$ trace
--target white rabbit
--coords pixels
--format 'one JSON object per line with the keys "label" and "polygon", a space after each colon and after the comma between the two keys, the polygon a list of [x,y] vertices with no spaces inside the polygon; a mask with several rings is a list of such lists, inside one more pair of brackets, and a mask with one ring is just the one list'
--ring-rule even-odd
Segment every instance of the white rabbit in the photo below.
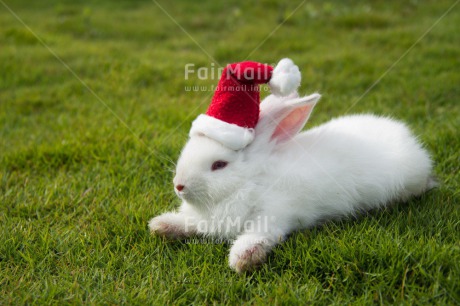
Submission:
{"label": "white rabbit", "polygon": [[261,104],[260,119],[256,127],[254,141],[242,150],[234,151],[203,135],[192,135],[180,155],[174,179],[175,191],[182,200],[182,204],[177,212],[169,212],[153,218],[148,224],[152,233],[172,238],[182,238],[197,234],[223,239],[234,240],[230,251],[229,266],[238,272],[250,270],[263,263],[271,249],[294,231],[310,227],[322,220],[348,215],[378,207],[394,201],[402,201],[422,193],[432,187],[431,179],[432,163],[428,154],[403,123],[388,118],[371,115],[355,115],[338,118],[305,132],[299,133],[320,97],[317,93],[301,98],[294,96],[280,98],[273,95],[267,97]]}

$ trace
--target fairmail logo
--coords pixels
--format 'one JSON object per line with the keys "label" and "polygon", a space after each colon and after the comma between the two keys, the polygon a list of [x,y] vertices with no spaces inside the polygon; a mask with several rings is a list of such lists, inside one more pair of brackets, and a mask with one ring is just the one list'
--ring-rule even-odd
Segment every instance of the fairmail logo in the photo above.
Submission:
{"label": "fairmail logo", "polygon": [[186,218],[185,227],[185,232],[212,233],[218,234],[222,233],[241,232],[245,232],[268,233],[269,231],[268,226],[275,221],[275,217],[259,216],[254,219],[244,219],[240,217],[233,217],[218,218],[212,217],[208,219],[204,220],[197,220],[191,217]]}
{"label": "fairmail logo", "polygon": [[202,80],[217,80],[224,76],[222,75],[227,67],[226,74],[226,78],[229,79],[236,75],[240,75],[242,77],[247,80],[254,79],[256,75],[262,76],[265,78],[270,78],[270,72],[268,66],[264,64],[258,63],[253,67],[246,67],[243,72],[243,67],[242,63],[231,64],[224,67],[216,67],[216,63],[211,63],[210,67],[202,67],[196,68],[196,65],[192,63],[185,64],[184,72],[184,76],[185,80],[189,80],[191,78]]}

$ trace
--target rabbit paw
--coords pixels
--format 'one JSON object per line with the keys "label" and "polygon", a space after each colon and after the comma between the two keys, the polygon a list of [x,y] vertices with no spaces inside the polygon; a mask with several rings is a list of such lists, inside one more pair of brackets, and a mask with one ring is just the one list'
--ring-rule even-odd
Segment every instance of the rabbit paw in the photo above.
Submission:
{"label": "rabbit paw", "polygon": [[265,262],[270,249],[267,245],[262,242],[246,244],[245,241],[241,241],[237,240],[233,246],[230,252],[229,263],[231,268],[240,273],[248,271],[251,271],[255,269]]}
{"label": "rabbit paw", "polygon": [[193,234],[193,231],[189,228],[187,228],[184,218],[180,215],[175,213],[166,213],[150,220],[148,225],[151,233],[155,235],[163,236],[170,239],[178,239],[185,238]]}

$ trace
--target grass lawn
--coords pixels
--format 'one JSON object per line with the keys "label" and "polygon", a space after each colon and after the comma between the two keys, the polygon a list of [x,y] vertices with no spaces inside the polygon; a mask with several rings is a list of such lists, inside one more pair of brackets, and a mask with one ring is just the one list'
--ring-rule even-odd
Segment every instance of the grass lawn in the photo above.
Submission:
{"label": "grass lawn", "polygon": [[[460,4],[458,0],[396,1],[270,1],[125,1],[50,1],[0,0],[0,304],[190,304],[238,303],[261,304],[460,304]],[[317,91],[323,94],[308,126],[315,126],[342,114],[369,112],[392,116],[407,122],[432,154],[440,187],[416,199],[352,220],[333,222],[295,234],[274,250],[267,264],[253,274],[237,275],[227,265],[228,244],[170,242],[150,235],[146,224],[151,217],[179,206],[173,191],[171,171],[187,136],[191,121],[208,107],[213,91],[186,91],[186,86],[215,86],[219,76],[200,79],[196,73],[184,78],[185,65],[213,68],[248,59],[272,64],[284,57],[291,57],[303,71],[301,95]]]}

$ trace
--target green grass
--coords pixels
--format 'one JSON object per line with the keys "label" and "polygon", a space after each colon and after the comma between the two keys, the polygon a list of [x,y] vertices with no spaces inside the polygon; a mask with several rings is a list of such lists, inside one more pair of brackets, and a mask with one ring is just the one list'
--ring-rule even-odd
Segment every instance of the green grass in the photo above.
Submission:
{"label": "green grass", "polygon": [[[447,11],[455,1],[306,1],[291,15],[301,2],[285,4],[267,0],[255,3],[204,1],[159,1],[160,6],[182,26],[193,40],[152,1],[25,1],[1,0],[0,11],[0,304],[187,304],[191,303],[310,304],[458,304],[460,300],[460,182],[460,40],[458,32],[460,5],[456,6],[405,55],[406,51]],[[302,94],[319,91],[324,95],[311,120],[311,127],[343,114],[369,112],[393,116],[408,123],[432,154],[440,187],[417,199],[353,220],[333,222],[292,235],[284,244],[275,249],[267,264],[253,274],[237,275],[227,267],[228,245],[173,242],[150,236],[146,225],[150,218],[178,206],[171,184],[173,163],[186,140],[191,121],[207,108],[212,92],[185,92],[185,85],[215,85],[217,80],[184,79],[184,66],[192,62],[197,67],[210,67],[214,58],[220,65],[247,59],[275,64],[281,57],[291,57],[303,72]],[[46,48],[2,3],[6,3],[50,49]],[[49,50],[53,51],[88,87],[75,77]],[[382,76],[381,81],[362,97],[368,88]]]}

